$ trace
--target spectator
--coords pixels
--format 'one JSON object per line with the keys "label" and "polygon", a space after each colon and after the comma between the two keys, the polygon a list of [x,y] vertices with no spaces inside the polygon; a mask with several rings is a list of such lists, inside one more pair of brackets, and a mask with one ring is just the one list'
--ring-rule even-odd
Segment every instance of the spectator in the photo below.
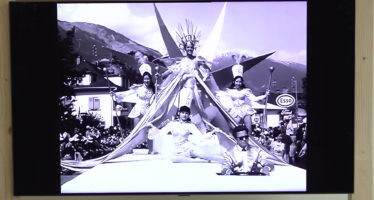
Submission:
{"label": "spectator", "polygon": [[286,134],[287,125],[288,121],[288,118],[286,121],[282,121],[280,124],[280,134]]}
{"label": "spectator", "polygon": [[303,137],[303,139],[300,145],[300,149],[298,149],[296,155],[297,157],[296,162],[296,166],[300,167],[305,169],[306,167],[306,163],[307,147],[307,138],[305,134]]}
{"label": "spectator", "polygon": [[282,124],[281,122],[280,126],[275,127],[273,130],[273,135],[272,133],[271,138],[276,138],[281,134],[281,130]]}
{"label": "spectator", "polygon": [[282,138],[280,134],[276,139],[271,145],[271,151],[273,154],[274,155],[282,159],[283,161],[283,157],[285,153],[285,145],[282,141],[281,142]]}
{"label": "spectator", "polygon": [[285,134],[289,136],[293,135],[294,133],[294,129],[293,125],[292,120],[287,120],[286,123],[286,129]]}
{"label": "spectator", "polygon": [[291,139],[292,143],[290,144],[289,157],[289,163],[293,165],[295,164],[295,159],[297,148],[296,140],[296,136],[291,136]]}
{"label": "spectator", "polygon": [[290,146],[292,142],[291,137],[289,135],[285,134],[281,134],[281,142],[284,143],[284,150],[285,150],[283,159],[288,163],[289,163],[289,158]]}

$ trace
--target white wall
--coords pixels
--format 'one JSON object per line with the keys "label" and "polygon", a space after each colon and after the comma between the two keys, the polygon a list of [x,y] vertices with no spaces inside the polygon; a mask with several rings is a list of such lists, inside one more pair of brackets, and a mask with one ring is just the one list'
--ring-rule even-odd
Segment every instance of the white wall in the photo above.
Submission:
{"label": "white wall", "polygon": [[280,117],[278,113],[277,112],[279,111],[273,112],[275,111],[269,111],[267,117],[267,127],[275,127],[279,126]]}
{"label": "white wall", "polygon": [[[113,111],[112,113],[113,103],[112,98],[107,94],[80,94],[75,97],[76,101],[74,103],[75,114],[79,114],[76,112],[84,113],[88,113],[88,112],[96,114],[101,117],[104,122],[105,122],[105,126],[106,128],[112,125],[113,125]],[[98,111],[90,111],[89,108],[89,98],[92,98],[90,97],[95,97],[99,99],[100,99],[100,110]]]}

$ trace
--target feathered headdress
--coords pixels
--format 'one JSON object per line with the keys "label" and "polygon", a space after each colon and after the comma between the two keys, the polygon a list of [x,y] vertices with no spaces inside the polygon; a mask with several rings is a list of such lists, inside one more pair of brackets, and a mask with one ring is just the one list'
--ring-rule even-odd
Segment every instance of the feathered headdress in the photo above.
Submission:
{"label": "feathered headdress", "polygon": [[232,59],[236,62],[234,63],[239,64],[247,57],[243,54],[239,53],[234,53],[236,54],[232,54]]}
{"label": "feathered headdress", "polygon": [[241,56],[237,54],[233,54],[232,57],[232,58],[235,62],[236,63],[232,68],[233,78],[238,77],[238,76],[243,77],[243,66],[240,64],[241,60]]}
{"label": "feathered headdress", "polygon": [[192,24],[192,22],[186,19],[185,21],[186,23],[186,28],[184,29],[181,24],[178,25],[178,29],[176,33],[177,33],[179,45],[180,48],[185,49],[186,46],[188,42],[189,43],[193,44],[194,48],[196,48],[200,38],[201,34],[201,32],[197,30],[197,27]]}

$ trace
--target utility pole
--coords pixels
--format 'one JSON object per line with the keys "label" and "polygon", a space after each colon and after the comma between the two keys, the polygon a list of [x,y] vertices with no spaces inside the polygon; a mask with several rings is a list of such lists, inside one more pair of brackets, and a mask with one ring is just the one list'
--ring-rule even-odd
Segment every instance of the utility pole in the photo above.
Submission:
{"label": "utility pole", "polygon": [[296,120],[295,120],[297,123],[297,127],[299,126],[298,119],[298,91],[297,86],[298,88],[297,79],[293,76],[292,75],[291,82],[291,87],[294,87],[295,95],[295,111],[294,118],[296,118]]}

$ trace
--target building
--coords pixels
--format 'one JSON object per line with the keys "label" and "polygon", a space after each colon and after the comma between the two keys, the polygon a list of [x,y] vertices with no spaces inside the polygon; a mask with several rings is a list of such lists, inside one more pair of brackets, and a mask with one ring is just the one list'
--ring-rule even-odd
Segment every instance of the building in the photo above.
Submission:
{"label": "building", "polygon": [[[122,112],[116,112],[115,109],[116,105],[109,91],[120,91],[126,89],[129,84],[129,80],[123,78],[119,72],[114,70],[114,68],[108,59],[103,59],[93,64],[86,61],[77,62],[76,70],[83,72],[83,76],[81,80],[74,88],[75,95],[73,104],[76,116],[82,115],[91,114],[101,119],[105,128],[112,126],[118,123],[119,119],[126,115],[126,108],[124,108]],[[101,69],[98,65],[107,66]]]}

